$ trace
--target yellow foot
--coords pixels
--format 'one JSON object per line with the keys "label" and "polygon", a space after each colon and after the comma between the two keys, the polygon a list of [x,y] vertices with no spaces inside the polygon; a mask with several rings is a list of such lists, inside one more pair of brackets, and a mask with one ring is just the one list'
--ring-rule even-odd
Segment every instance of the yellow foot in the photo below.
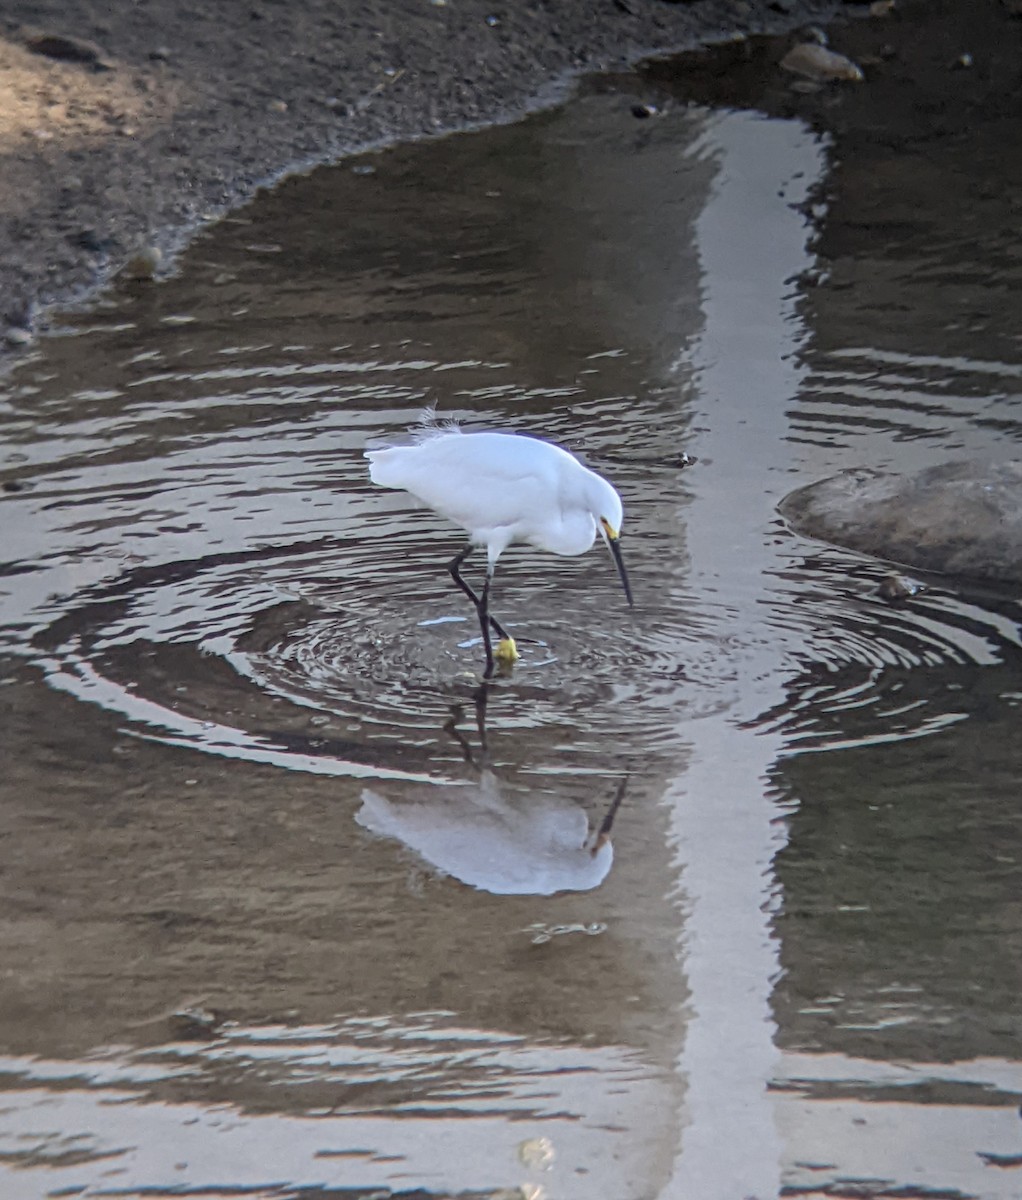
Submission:
{"label": "yellow foot", "polygon": [[521,658],[515,642],[513,638],[508,637],[500,640],[494,648],[494,658],[503,668],[511,665]]}

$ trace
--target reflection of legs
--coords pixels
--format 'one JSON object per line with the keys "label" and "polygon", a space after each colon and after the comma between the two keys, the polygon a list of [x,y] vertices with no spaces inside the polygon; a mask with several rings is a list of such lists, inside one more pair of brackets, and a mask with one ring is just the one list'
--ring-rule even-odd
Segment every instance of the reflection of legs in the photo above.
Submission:
{"label": "reflection of legs", "polygon": [[[469,543],[448,565],[448,569],[455,583],[471,601],[479,614],[481,599],[460,574],[460,567],[474,549],[473,544]],[[507,639],[509,635],[494,617],[488,616],[488,623],[501,639]],[[487,578],[487,587],[489,582],[489,572]]]}
{"label": "reflection of legs", "polygon": [[489,680],[484,680],[476,690],[473,696],[475,707],[477,729],[479,734],[481,748],[484,758],[488,752],[486,721],[489,689]]}
{"label": "reflection of legs", "polygon": [[481,769],[488,751],[486,721],[488,699],[490,683],[485,679],[473,693],[473,699],[477,729],[480,741],[481,753],[481,761],[477,761],[468,740],[456,726],[464,717],[464,710],[460,704],[456,704],[451,707],[450,716],[443,728],[458,744],[466,762]]}
{"label": "reflection of legs", "polygon": [[475,766],[477,765],[469,742],[457,727],[458,722],[464,718],[464,712],[461,706],[456,704],[451,707],[451,715],[443,727],[444,732],[450,735],[458,744],[462,752],[465,761]]}

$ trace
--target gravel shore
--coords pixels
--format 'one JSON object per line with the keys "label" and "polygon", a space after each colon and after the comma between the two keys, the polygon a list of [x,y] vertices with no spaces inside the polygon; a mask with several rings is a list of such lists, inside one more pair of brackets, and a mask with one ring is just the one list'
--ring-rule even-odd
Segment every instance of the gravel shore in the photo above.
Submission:
{"label": "gravel shore", "polygon": [[157,248],[166,264],[191,233],[282,176],[377,144],[510,119],[555,100],[578,73],[614,70],[648,56],[826,19],[841,5],[821,0],[711,0],[674,4],[661,0],[317,0],[255,0],[206,6],[179,0],[8,0],[0,29],[0,344],[15,353],[47,324],[47,307],[87,297],[143,247]]}

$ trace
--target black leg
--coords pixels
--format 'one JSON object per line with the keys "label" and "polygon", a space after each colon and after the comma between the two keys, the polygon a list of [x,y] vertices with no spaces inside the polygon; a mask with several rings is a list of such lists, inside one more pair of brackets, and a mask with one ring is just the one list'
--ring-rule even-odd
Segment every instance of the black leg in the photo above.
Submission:
{"label": "black leg", "polygon": [[[470,542],[448,565],[448,569],[455,583],[471,601],[478,612],[480,608],[480,598],[460,574],[460,567],[475,547]],[[489,624],[501,639],[507,639],[509,636],[505,630],[493,616],[488,617]]]}
{"label": "black leg", "polygon": [[490,634],[490,621],[488,610],[489,590],[492,577],[488,569],[481,595],[477,604],[477,608],[484,645],[486,658],[486,665],[483,678],[488,680],[492,677],[494,669],[494,657]]}

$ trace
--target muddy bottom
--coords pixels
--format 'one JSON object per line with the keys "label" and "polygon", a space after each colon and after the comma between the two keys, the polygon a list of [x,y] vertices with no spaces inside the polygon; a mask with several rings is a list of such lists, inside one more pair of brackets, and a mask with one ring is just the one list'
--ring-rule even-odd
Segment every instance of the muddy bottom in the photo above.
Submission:
{"label": "muddy bottom", "polygon": [[[1022,1142],[1018,991],[1020,613],[1015,596],[938,579],[899,607],[877,597],[885,563],[797,538],[774,513],[788,490],[849,465],[910,467],[969,449],[1012,453],[1020,438],[1017,348],[994,317],[951,334],[962,271],[995,314],[1017,253],[1009,226],[977,248],[961,240],[955,191],[926,192],[927,236],[820,253],[843,216],[829,149],[805,119],[689,104],[668,82],[618,79],[517,126],[376,154],[284,185],[196,243],[179,278],[123,290],[33,354],[3,392],[2,707],[6,738],[0,928],[0,1178],[5,1199],[51,1196],[695,1197],[1015,1195]],[[623,548],[637,601],[629,611],[603,549],[570,561],[517,547],[500,559],[492,604],[524,652],[512,673],[481,689],[479,632],[445,571],[462,535],[367,479],[364,446],[408,431],[426,405],[472,428],[523,429],[564,443],[613,480],[625,500]],[[905,211],[919,210],[926,181],[894,151],[883,157],[885,188]],[[884,307],[871,304],[868,265],[894,261]],[[610,849],[593,856],[591,837],[615,808]],[[962,146],[937,138],[927,152],[945,169]]]}

